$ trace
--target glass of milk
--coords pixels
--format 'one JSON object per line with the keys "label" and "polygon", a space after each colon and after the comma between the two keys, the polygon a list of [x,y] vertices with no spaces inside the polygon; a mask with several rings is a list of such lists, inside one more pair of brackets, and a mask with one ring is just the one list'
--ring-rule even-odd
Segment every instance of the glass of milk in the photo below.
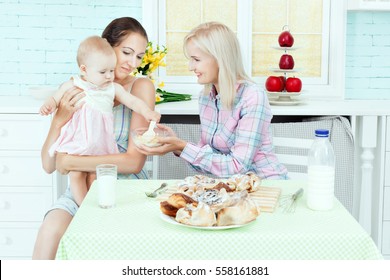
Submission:
{"label": "glass of milk", "polygon": [[117,174],[117,166],[113,164],[101,164],[96,167],[97,180],[98,188],[98,203],[101,208],[111,208],[115,206],[116,202],[116,196]]}

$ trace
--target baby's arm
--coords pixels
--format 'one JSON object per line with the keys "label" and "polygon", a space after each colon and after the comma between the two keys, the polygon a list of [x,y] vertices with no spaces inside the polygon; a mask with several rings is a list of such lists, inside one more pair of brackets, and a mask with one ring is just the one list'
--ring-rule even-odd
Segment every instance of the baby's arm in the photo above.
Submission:
{"label": "baby's arm", "polygon": [[46,99],[44,103],[40,108],[39,113],[42,115],[48,115],[54,112],[57,108],[61,99],[64,94],[66,90],[73,86],[73,82],[74,81],[70,80],[61,85],[59,88],[53,95]]}
{"label": "baby's arm", "polygon": [[154,121],[159,122],[161,117],[161,114],[155,111],[151,110],[145,102],[139,98],[126,91],[121,85],[114,83],[115,89],[115,98],[120,102],[132,110],[142,115],[145,119],[149,121],[153,120]]}

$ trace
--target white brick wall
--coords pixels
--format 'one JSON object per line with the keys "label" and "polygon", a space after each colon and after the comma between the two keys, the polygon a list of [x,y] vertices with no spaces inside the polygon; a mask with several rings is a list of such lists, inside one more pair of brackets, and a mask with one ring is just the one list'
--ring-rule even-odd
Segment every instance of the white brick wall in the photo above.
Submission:
{"label": "white brick wall", "polygon": [[142,9],[142,0],[95,0],[91,1],[83,0],[0,0],[0,95],[28,95],[28,86],[47,85],[57,86],[68,79],[70,75],[77,73],[76,53],[79,42],[89,35],[100,35],[105,26],[116,17],[131,16],[141,21]]}
{"label": "white brick wall", "polygon": [[[141,20],[142,10],[142,0],[136,0],[0,0],[0,95],[28,95],[28,86],[37,85],[49,85],[56,86],[68,79],[70,75],[77,73],[77,66],[75,58],[77,48],[80,41],[84,38],[91,35],[100,35],[105,26],[115,17],[131,16]],[[390,99],[390,12],[349,12],[348,16],[347,37],[346,84],[346,99]]]}
{"label": "white brick wall", "polygon": [[378,12],[365,11],[361,12],[348,12],[346,66],[346,93],[345,95],[347,99],[390,99],[390,12]]}

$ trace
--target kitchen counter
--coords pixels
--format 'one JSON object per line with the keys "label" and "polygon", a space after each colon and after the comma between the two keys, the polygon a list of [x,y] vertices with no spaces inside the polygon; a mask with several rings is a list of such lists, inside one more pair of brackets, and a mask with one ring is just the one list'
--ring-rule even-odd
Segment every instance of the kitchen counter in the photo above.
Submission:
{"label": "kitchen counter", "polygon": [[[271,105],[272,111],[275,116],[317,116],[334,115],[357,116],[373,116],[390,115],[390,100],[340,100],[317,99],[313,100],[306,100],[301,104],[290,106]],[[0,113],[37,113],[40,107],[44,101],[35,99],[30,96],[0,96]],[[160,111],[162,115],[198,115],[198,99],[193,99],[189,101],[172,102],[160,104],[156,106]]]}
{"label": "kitchen counter", "polygon": [[[301,104],[290,106],[271,105],[272,111],[274,115],[284,116],[303,115],[317,116],[330,115],[346,115],[351,116],[368,115],[372,115],[376,116],[381,115],[386,115],[390,114],[390,100],[340,100],[318,99],[313,100],[306,100]],[[160,111],[162,115],[168,114],[169,115],[198,115],[198,99],[194,99],[189,101],[175,102],[165,103],[157,105],[157,107]]]}
{"label": "kitchen counter", "polygon": [[44,100],[38,100],[30,96],[0,96],[0,113],[8,114],[6,113],[15,114],[25,114],[38,113],[40,106],[43,104]]}

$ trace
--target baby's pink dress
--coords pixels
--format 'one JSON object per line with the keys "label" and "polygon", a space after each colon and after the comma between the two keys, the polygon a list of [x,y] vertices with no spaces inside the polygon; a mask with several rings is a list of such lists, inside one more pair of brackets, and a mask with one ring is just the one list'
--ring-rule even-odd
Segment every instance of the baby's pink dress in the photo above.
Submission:
{"label": "baby's pink dress", "polygon": [[83,80],[78,76],[73,76],[74,85],[84,90],[86,96],[81,100],[86,102],[79,110],[74,113],[72,118],[62,127],[60,135],[49,151],[49,155],[53,156],[55,152],[65,153],[79,155],[101,155],[119,153],[114,134],[114,123],[112,110],[114,102],[115,92],[115,88],[113,83],[104,88],[100,88],[90,83]]}

